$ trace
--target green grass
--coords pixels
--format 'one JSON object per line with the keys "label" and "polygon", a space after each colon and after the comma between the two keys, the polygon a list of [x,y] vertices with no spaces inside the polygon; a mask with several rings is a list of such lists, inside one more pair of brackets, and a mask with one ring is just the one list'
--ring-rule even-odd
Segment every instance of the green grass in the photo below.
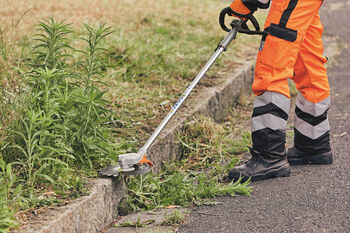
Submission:
{"label": "green grass", "polygon": [[129,227],[140,228],[145,227],[149,225],[154,223],[155,221],[156,220],[151,220],[141,221],[141,218],[139,214],[138,216],[138,220],[135,222],[127,222],[116,225],[113,227]]}
{"label": "green grass", "polygon": [[238,163],[239,158],[235,156],[247,151],[247,147],[251,140],[249,132],[243,132],[241,136],[237,139],[233,137],[233,132],[236,125],[233,121],[228,119],[222,124],[215,123],[214,121],[207,117],[203,116],[195,117],[184,125],[183,131],[179,133],[178,137],[182,145],[182,161],[181,159],[182,166],[193,170],[206,168],[210,167],[214,164],[218,164],[230,159]]}
{"label": "green grass", "polygon": [[159,174],[150,173],[143,176],[131,177],[126,178],[128,194],[127,202],[134,211],[141,210],[153,210],[171,205],[188,206],[193,204],[198,205],[205,203],[206,199],[227,195],[234,196],[237,194],[245,195],[249,195],[252,189],[249,185],[249,181],[242,184],[238,181],[233,181],[227,184],[223,182],[225,176],[230,168],[236,165],[239,160],[241,154],[246,151],[251,142],[251,140],[247,132],[241,133],[235,132],[234,128],[240,123],[234,119],[239,119],[240,110],[234,115],[229,115],[225,121],[220,124],[213,122],[210,118],[203,116],[199,116],[194,118],[186,124],[183,130],[179,135],[182,146],[182,152],[180,161],[173,162],[165,166]]}
{"label": "green grass", "polygon": [[0,153],[0,175],[1,173],[0,180],[0,232],[6,232],[18,225],[14,216],[14,211],[11,207],[19,202],[19,197],[21,194],[21,185],[14,187],[17,181],[16,175],[12,173],[12,164],[6,164],[3,159]]}
{"label": "green grass", "polygon": [[[104,98],[103,84],[99,80],[103,68],[101,58],[103,49],[100,42],[111,33],[111,29],[102,25],[96,28],[84,25],[86,32],[82,39],[86,44],[82,51],[70,47],[69,36],[72,32],[70,25],[62,21],[57,21],[50,19],[39,24],[35,38],[38,42],[33,49],[33,56],[29,59],[27,71],[23,75],[27,91],[17,100],[19,105],[17,115],[12,119],[11,123],[5,131],[7,143],[2,147],[1,168],[0,176],[1,186],[8,195],[1,201],[15,210],[21,209],[34,208],[62,203],[64,199],[77,197],[84,194],[85,177],[95,173],[96,169],[109,163],[113,160],[114,149],[111,130],[106,123],[110,118],[108,103]],[[39,198],[46,191],[54,191],[55,195],[45,198]],[[11,220],[11,212],[7,212]]]}
{"label": "green grass", "polygon": [[[191,17],[164,17],[161,22],[156,16],[147,16],[140,22],[145,24],[142,30],[133,31],[132,36],[118,29],[113,38],[112,52],[109,62],[117,62],[118,66],[114,66],[110,76],[114,78],[107,81],[114,88],[109,93],[111,101],[111,108],[116,110],[114,116],[121,126],[116,129],[118,136],[122,142],[126,137],[131,142],[140,142],[129,144],[130,150],[136,150],[147,138],[183,92],[197,73],[214,51],[217,45],[226,34],[219,29],[216,21],[205,21],[201,18]],[[217,71],[233,72],[233,61],[239,62],[245,60],[245,52],[255,50],[259,43],[259,37],[251,37],[240,35],[238,40],[233,42],[227,52],[217,61],[208,74],[210,76],[217,76]],[[209,80],[212,84],[222,82],[221,77]]]}
{"label": "green grass", "polygon": [[156,175],[150,173],[144,176],[132,177],[128,178],[127,182],[129,198],[129,205],[135,210],[152,210],[172,205],[186,206],[195,204],[199,205],[203,203],[205,199],[228,195],[235,196],[236,194],[247,195],[251,192],[251,187],[249,187],[249,181],[241,184],[240,180],[226,184],[221,183],[217,176],[203,173],[187,173],[173,166],[170,168],[164,168],[163,171]]}
{"label": "green grass", "polygon": [[174,213],[169,216],[165,215],[166,219],[161,223],[161,225],[168,226],[176,226],[180,224],[184,223],[185,219],[185,216],[181,214],[177,209],[175,212],[174,210]]}
{"label": "green grass", "polygon": [[[0,191],[8,194],[0,197],[0,222],[0,226],[9,229],[18,225],[12,215],[22,210],[65,203],[67,199],[75,198],[86,194],[86,177],[95,177],[97,169],[117,160],[117,154],[135,152],[152,132],[191,80],[213,52],[218,42],[226,35],[218,26],[216,8],[218,12],[228,4],[206,0],[202,2],[190,1],[181,1],[182,11],[171,11],[166,14],[156,14],[150,9],[145,14],[134,16],[125,25],[114,22],[116,26],[112,29],[102,24],[93,26],[85,25],[81,26],[73,25],[66,21],[53,20],[41,21],[35,31],[18,38],[0,28],[0,107],[1,111],[0,120],[0,156],[2,167],[0,171]],[[219,161],[232,160],[231,167],[238,161],[237,155],[244,151],[249,138],[245,133],[243,140],[233,140],[229,137],[230,125],[217,126],[208,119],[200,118],[187,123],[182,139],[183,145],[183,159],[181,164],[192,170],[199,168],[214,168],[213,183],[207,184],[212,190],[210,195],[224,188],[220,186],[217,174],[224,172],[213,165]],[[217,62],[207,75],[215,77],[218,71],[232,72],[233,61],[242,62],[250,47],[257,47],[259,38],[240,35],[238,40],[233,42],[228,51]],[[214,127],[213,132],[202,132],[206,136],[211,136],[210,140],[190,135],[207,126]],[[183,199],[183,203],[197,202],[198,195],[205,199],[204,191],[196,191],[197,196],[189,196]],[[166,176],[176,176],[187,180],[188,171],[170,171]],[[162,3],[169,7],[176,7],[178,2],[171,1]],[[199,182],[202,178],[199,174],[187,184]],[[161,178],[146,176],[151,182]],[[219,78],[208,82],[218,83],[223,80]],[[55,195],[47,196],[42,194],[53,191]],[[139,180],[129,181],[137,187]],[[18,24],[14,24],[11,30],[15,31]],[[159,206],[161,202],[157,201],[152,206]]]}

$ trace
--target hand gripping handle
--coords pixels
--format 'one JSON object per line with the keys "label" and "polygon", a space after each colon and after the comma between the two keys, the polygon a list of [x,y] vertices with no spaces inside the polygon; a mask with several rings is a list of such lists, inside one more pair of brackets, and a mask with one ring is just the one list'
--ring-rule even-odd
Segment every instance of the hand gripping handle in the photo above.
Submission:
{"label": "hand gripping handle", "polygon": [[[222,10],[219,16],[219,21],[221,28],[225,31],[229,32],[232,30],[227,27],[225,23],[225,19],[226,15],[232,16],[234,15],[238,16],[242,19],[240,24],[237,24],[237,20],[233,20],[230,25],[233,28],[238,26],[237,30],[238,32],[252,35],[267,35],[267,32],[263,31],[260,31],[260,27],[259,23],[252,13],[245,15],[235,12],[229,7],[227,7]],[[256,30],[250,30],[246,24],[247,20],[251,22],[255,29]]]}

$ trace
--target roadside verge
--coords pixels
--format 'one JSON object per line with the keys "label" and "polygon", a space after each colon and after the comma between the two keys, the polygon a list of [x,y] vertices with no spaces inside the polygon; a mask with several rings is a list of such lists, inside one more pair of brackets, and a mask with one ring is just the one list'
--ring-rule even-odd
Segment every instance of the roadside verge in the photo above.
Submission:
{"label": "roadside verge", "polygon": [[[222,83],[211,87],[200,88],[200,91],[193,93],[189,98],[182,108],[175,116],[153,145],[148,152],[148,157],[156,166],[152,169],[156,172],[160,170],[163,162],[175,159],[179,153],[180,145],[177,139],[177,134],[181,129],[186,121],[196,114],[203,114],[209,116],[216,121],[222,120],[228,112],[237,102],[241,94],[250,87],[253,77],[253,67],[251,63],[247,63],[236,68],[233,73],[224,75]],[[89,195],[78,199],[71,202],[67,205],[62,207],[54,208],[39,216],[34,218],[18,232],[32,232],[39,233],[58,232],[71,233],[77,233],[98,232],[107,226],[111,224],[118,215],[118,205],[125,192],[124,185],[120,180],[102,179],[92,179]]]}

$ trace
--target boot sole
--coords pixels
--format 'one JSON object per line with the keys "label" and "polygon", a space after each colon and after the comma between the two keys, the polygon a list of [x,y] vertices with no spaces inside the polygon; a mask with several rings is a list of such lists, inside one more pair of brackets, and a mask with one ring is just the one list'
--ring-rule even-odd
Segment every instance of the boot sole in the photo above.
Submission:
{"label": "boot sole", "polygon": [[[262,174],[258,174],[251,177],[251,181],[258,181],[273,178],[289,177],[291,175],[291,171],[289,165],[290,164],[288,164],[284,166],[279,168],[274,169]],[[242,182],[244,182],[248,180],[250,178],[248,177],[243,177],[242,180]]]}
{"label": "boot sole", "polygon": [[288,161],[290,165],[328,165],[333,163],[333,160],[332,153],[326,153],[320,155],[299,157],[287,156]]}

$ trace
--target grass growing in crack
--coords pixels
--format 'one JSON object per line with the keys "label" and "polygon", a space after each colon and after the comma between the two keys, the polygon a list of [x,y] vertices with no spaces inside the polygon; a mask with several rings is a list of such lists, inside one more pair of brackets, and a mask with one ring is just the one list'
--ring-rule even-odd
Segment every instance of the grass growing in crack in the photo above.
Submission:
{"label": "grass growing in crack", "polygon": [[138,218],[139,219],[135,222],[127,222],[115,225],[114,227],[131,227],[140,228],[145,227],[149,225],[154,223],[157,220],[151,220],[141,221],[141,218],[139,213]]}
{"label": "grass growing in crack", "polygon": [[178,210],[174,211],[170,216],[165,215],[165,219],[166,218],[161,224],[161,225],[168,226],[176,226],[182,224],[185,220],[185,216],[181,214]]}

